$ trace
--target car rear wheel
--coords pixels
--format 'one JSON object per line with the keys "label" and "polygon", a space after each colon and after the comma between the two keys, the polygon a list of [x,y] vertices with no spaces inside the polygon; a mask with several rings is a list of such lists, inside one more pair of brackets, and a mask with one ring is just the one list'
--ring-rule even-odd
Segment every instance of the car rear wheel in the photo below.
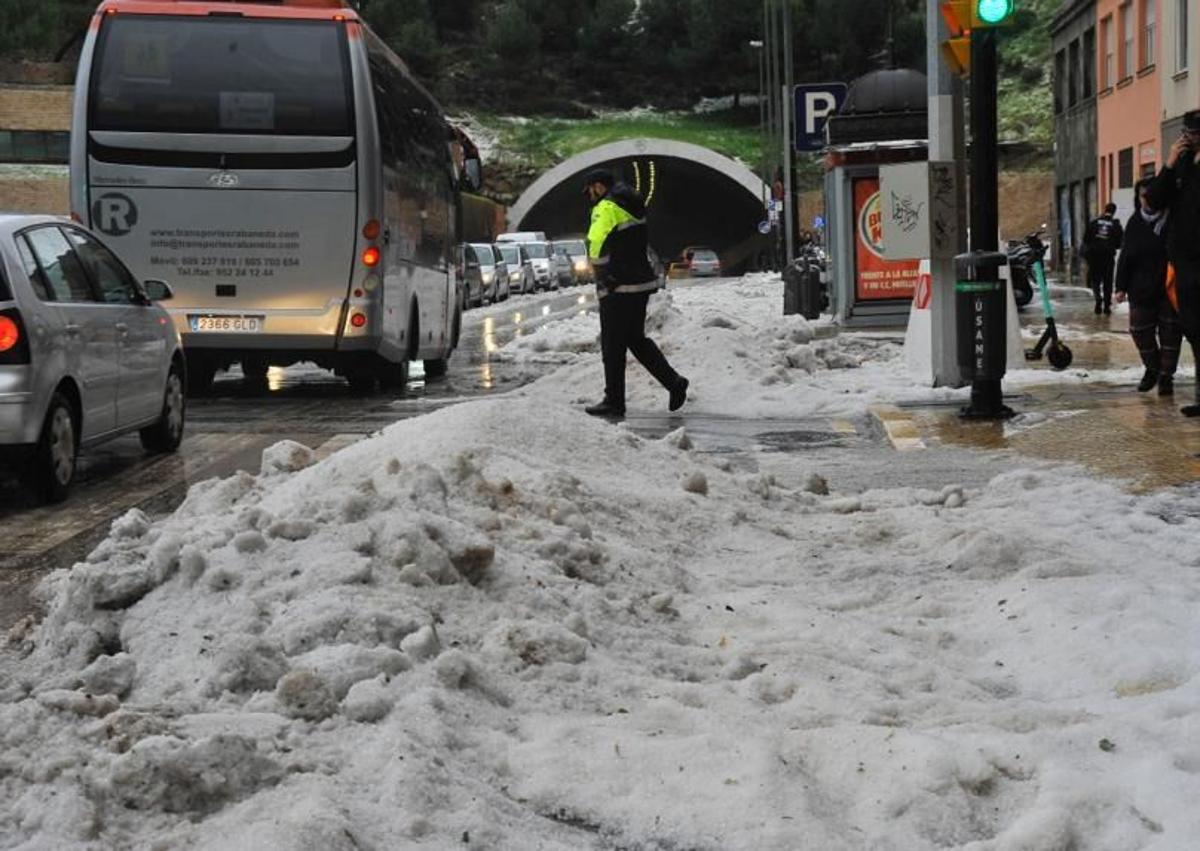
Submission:
{"label": "car rear wheel", "polygon": [[140,430],[139,435],[143,447],[150,452],[161,453],[169,453],[177,450],[182,440],[184,429],[186,407],[182,369],[173,365],[166,381],[163,405],[159,420],[152,425]]}
{"label": "car rear wheel", "polygon": [[27,483],[38,499],[44,502],[57,503],[66,499],[75,473],[78,450],[78,416],[72,403],[65,395],[56,391],[52,397],[37,445],[25,473]]}

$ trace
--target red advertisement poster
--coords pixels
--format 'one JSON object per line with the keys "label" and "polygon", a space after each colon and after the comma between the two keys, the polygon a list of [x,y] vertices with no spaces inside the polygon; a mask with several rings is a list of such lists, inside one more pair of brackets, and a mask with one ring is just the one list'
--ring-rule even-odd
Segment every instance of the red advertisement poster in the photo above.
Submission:
{"label": "red advertisement poster", "polygon": [[856,241],[856,300],[861,301],[912,299],[919,276],[919,260],[898,261],[885,259],[882,254],[882,208],[878,178],[864,178],[853,181]]}

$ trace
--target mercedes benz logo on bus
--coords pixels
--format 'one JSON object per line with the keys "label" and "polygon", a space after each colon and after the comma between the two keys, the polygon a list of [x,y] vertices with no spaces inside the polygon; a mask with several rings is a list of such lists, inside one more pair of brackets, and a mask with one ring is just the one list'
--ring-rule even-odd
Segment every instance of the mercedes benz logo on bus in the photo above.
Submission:
{"label": "mercedes benz logo on bus", "polygon": [[208,182],[212,187],[224,189],[233,188],[238,186],[240,182],[238,175],[227,171],[221,171],[213,174],[209,177]]}

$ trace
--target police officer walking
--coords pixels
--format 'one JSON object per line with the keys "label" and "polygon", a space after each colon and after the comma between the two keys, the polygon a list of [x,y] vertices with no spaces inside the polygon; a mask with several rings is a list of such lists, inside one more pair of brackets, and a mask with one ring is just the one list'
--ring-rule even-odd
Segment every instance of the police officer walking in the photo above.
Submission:
{"label": "police officer walking", "polygon": [[645,318],[650,295],[659,288],[659,279],[649,261],[645,203],[635,190],[623,183],[616,183],[608,170],[593,170],[585,177],[585,191],[593,205],[588,240],[588,250],[595,273],[600,312],[602,358],[605,372],[605,388],[603,401],[584,410],[594,416],[620,417],[625,415],[625,380],[626,350],[630,351],[669,393],[669,410],[675,411],[685,404],[689,382],[672,368],[654,341],[645,335]]}
{"label": "police officer walking", "polygon": [[1088,265],[1088,282],[1095,298],[1095,314],[1111,314],[1114,277],[1114,262],[1116,254],[1122,246],[1123,228],[1115,216],[1117,206],[1110,202],[1105,208],[1104,214],[1091,222],[1086,229],[1083,241],[1084,254]]}
{"label": "police officer walking", "polygon": [[1167,247],[1168,258],[1175,269],[1175,283],[1179,312],[1184,332],[1197,359],[1197,403],[1183,407],[1181,412],[1190,417],[1200,416],[1200,109],[1185,113],[1183,135],[1172,145],[1163,169],[1149,186],[1148,201],[1154,208],[1170,211],[1171,219]]}

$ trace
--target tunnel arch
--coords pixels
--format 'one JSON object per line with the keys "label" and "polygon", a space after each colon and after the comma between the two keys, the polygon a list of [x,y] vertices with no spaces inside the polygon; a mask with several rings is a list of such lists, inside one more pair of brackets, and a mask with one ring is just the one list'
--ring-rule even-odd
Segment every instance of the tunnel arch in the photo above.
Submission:
{"label": "tunnel arch", "polygon": [[763,247],[766,238],[759,234],[758,225],[765,217],[762,200],[767,197],[765,183],[747,167],[706,147],[672,140],[641,138],[605,144],[572,157],[543,174],[526,190],[508,212],[510,229],[544,231],[552,237],[580,234],[587,230],[588,204],[582,193],[582,176],[591,169],[603,167],[640,190],[648,202],[651,245],[665,261],[675,258],[686,245],[710,245],[721,255],[725,268],[733,272],[747,267]]}

